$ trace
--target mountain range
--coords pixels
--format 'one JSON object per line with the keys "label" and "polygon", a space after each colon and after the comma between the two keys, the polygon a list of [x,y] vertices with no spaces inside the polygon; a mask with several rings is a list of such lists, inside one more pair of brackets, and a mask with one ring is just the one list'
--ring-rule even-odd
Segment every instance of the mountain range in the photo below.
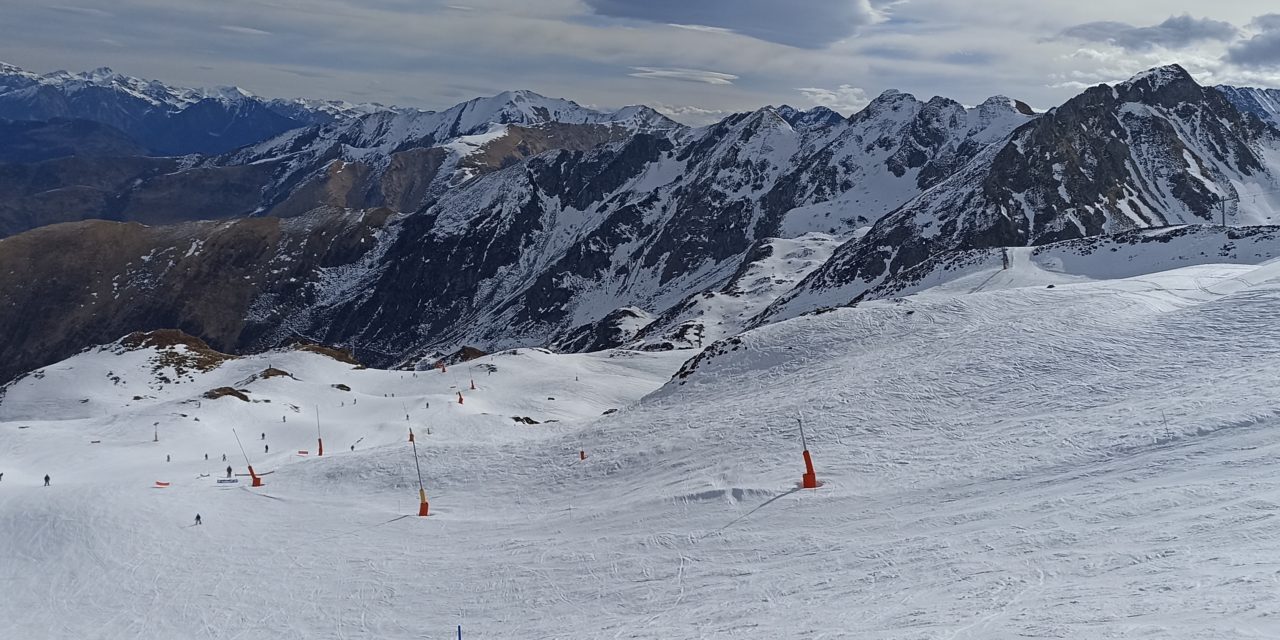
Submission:
{"label": "mountain range", "polygon": [[[178,90],[108,72],[35,75],[4,66],[0,79],[1,140],[0,217],[0,328],[0,378],[7,378],[133,331],[177,327],[226,352],[250,352],[302,340],[346,346],[372,365],[414,365],[469,345],[487,351],[526,345],[578,352],[625,345],[643,349],[701,348],[743,329],[894,292],[926,265],[992,248],[1041,246],[1170,225],[1270,225],[1280,220],[1280,103],[1274,90],[1202,86],[1177,65],[1153,69],[1122,83],[1094,87],[1042,114],[1000,95],[975,106],[888,90],[849,118],[824,108],[765,107],[700,128],[685,127],[642,105],[606,112],[520,90],[472,100],[438,112],[304,102],[267,101],[236,91]],[[39,151],[59,136],[70,141],[67,154]]]}
{"label": "mountain range", "polygon": [[0,63],[0,118],[14,120],[84,119],[115,128],[154,155],[214,154],[223,153],[305,125],[347,120],[370,113],[395,110],[378,104],[353,104],[341,101],[263,99],[235,86],[210,89],[182,88],[120,74],[106,67],[76,74],[60,71],[38,75],[7,63]]}

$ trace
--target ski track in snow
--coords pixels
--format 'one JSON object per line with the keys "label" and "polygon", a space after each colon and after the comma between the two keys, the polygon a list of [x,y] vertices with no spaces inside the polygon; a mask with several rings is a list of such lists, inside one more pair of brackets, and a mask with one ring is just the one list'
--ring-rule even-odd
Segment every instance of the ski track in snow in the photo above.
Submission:
{"label": "ski track in snow", "polygon": [[[189,382],[149,388],[148,353],[87,352],[12,386],[0,406],[0,618],[13,638],[450,638],[460,622],[467,637],[576,638],[1256,638],[1280,636],[1280,526],[1278,415],[1280,264],[1195,266],[1118,280],[1042,283],[1031,270],[1031,256],[1014,252],[1010,273],[976,273],[955,287],[767,325],[698,363],[689,378],[662,383],[693,352],[495,355],[439,373],[357,370],[313,354],[275,353],[232,361]],[[218,490],[197,474],[220,476],[221,452],[243,473],[230,429],[236,426],[267,485],[257,490]],[[418,435],[432,516],[416,518],[416,483],[405,432],[405,406]],[[803,415],[822,488],[796,491],[802,468],[794,418]],[[221,384],[247,388],[255,402],[192,399]],[[326,457],[295,455],[315,445],[314,405],[320,405]],[[270,364],[296,376],[237,384]],[[532,416],[544,425],[517,425],[511,415]],[[261,456],[261,431],[274,452]]]}

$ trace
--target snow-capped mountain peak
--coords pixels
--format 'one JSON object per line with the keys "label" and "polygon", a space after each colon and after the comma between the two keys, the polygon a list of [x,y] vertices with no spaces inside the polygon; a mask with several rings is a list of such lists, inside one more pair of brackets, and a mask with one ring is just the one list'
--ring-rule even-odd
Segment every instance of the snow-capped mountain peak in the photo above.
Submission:
{"label": "snow-capped mountain peak", "polygon": [[1139,72],[1123,83],[1122,86],[1135,87],[1148,87],[1154,89],[1158,89],[1171,84],[1186,82],[1196,83],[1194,79],[1181,65],[1175,64],[1160,66]]}

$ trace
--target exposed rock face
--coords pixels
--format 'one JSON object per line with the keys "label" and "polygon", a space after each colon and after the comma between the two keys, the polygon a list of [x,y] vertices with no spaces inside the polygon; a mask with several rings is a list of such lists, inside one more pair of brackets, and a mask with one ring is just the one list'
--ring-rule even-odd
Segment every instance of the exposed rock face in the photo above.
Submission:
{"label": "exposed rock face", "polygon": [[611,312],[596,322],[572,329],[555,341],[554,345],[557,349],[565,351],[588,352],[618,347],[632,341],[643,328],[652,322],[652,316],[643,310],[633,307],[625,307]]}
{"label": "exposed rock face", "polygon": [[1240,112],[1253,115],[1273,125],[1280,126],[1280,89],[1270,88],[1237,87],[1224,85],[1220,85],[1213,88],[1221,92]]}
{"label": "exposed rock face", "polygon": [[[1264,194],[1276,181],[1280,133],[1215,90],[1202,89],[1179,68],[1153,70],[1117,87],[1097,86],[1042,116],[1000,96],[971,109],[949,100],[887,92],[848,120],[829,111],[766,107],[701,129],[681,128],[642,108],[603,113],[526,92],[501,94],[436,113],[382,113],[296,130],[218,158],[121,168],[101,185],[128,184],[74,211],[100,206],[111,217],[160,223],[199,217],[278,215],[164,227],[95,222],[36,229],[0,242],[0,335],[14,335],[0,348],[9,376],[134,330],[175,327],[202,337],[220,351],[243,352],[305,340],[348,347],[361,361],[381,365],[413,363],[469,345],[488,351],[535,344],[585,350],[626,344],[646,348],[700,347],[752,325],[851,300],[940,254],[992,247],[1033,245],[1174,223],[1210,221],[1222,196],[1239,197],[1227,213],[1234,223],[1261,223],[1280,206],[1280,196]],[[38,194],[43,173],[13,169],[13,193]],[[71,172],[77,164],[63,158],[48,166]]]}
{"label": "exposed rock face", "polygon": [[[162,224],[199,220],[263,216],[292,217],[322,206],[353,208],[389,207],[398,211],[416,211],[467,180],[520,163],[530,156],[557,149],[586,151],[607,143],[622,141],[639,131],[680,132],[681,126],[644,107],[602,113],[528,92],[508,92],[492,98],[473,100],[442,112],[379,111],[359,117],[331,120],[327,125],[296,129],[275,138],[270,131],[241,132],[257,143],[260,135],[270,140],[217,158],[144,161],[133,156],[118,168],[102,162],[102,177],[87,164],[51,166],[20,155],[34,142],[46,143],[65,130],[80,136],[79,147],[45,146],[55,155],[99,156],[145,154],[139,146],[129,147],[123,132],[114,140],[111,127],[82,120],[75,125],[29,122],[9,124],[11,149],[24,166],[10,169],[23,184],[42,186],[59,182],[67,166],[82,168],[72,189],[10,187],[21,192],[22,202],[0,201],[0,237],[46,224],[92,218]],[[165,167],[163,171],[138,170],[119,181],[122,169],[140,164]],[[191,116],[174,116],[163,126],[192,129]],[[185,107],[183,113],[210,109],[202,99]],[[82,131],[86,127],[102,133],[97,138]],[[5,190],[5,176],[0,175],[0,191]],[[0,142],[4,142],[6,129],[0,126]],[[253,104],[250,98],[241,96],[238,101]]]}
{"label": "exposed rock face", "polygon": [[[516,164],[525,158],[553,149],[586,150],[642,132],[676,132],[683,128],[646,107],[631,107],[611,112],[593,111],[570,101],[548,98],[529,91],[515,91],[469,101],[440,112],[379,112],[352,120],[297,130],[207,162],[205,166],[222,167],[269,163],[275,168],[272,180],[263,186],[262,210],[273,213],[323,204],[339,204],[332,199],[343,198],[342,207],[387,206],[399,211],[415,211],[467,179]],[[338,176],[336,169],[355,174]]]}
{"label": "exposed rock face", "polygon": [[353,262],[375,245],[390,212],[349,213],[344,211],[322,210],[288,221],[270,218],[149,228],[135,223],[92,221],[48,226],[0,241],[0,336],[0,377],[7,378],[94,344],[108,343],[129,332],[173,328],[202,338],[219,351],[236,351],[255,344],[254,334],[265,322],[277,327],[287,321],[287,309],[254,306],[265,297],[280,296],[302,303],[315,295],[304,283],[316,281],[324,267]]}
{"label": "exposed rock face", "polygon": [[830,261],[762,315],[757,322],[787,317],[821,306],[846,302],[900,272],[942,252],[987,247],[1038,245],[1069,239],[1174,224],[1205,224],[1217,221],[1224,198],[1231,224],[1269,224],[1280,203],[1280,132],[1249,113],[1242,113],[1217,90],[1201,87],[1179,66],[1154,69],[1116,86],[1098,85],[1017,130],[1004,144],[989,146],[972,161],[877,223],[870,233],[841,247]]}

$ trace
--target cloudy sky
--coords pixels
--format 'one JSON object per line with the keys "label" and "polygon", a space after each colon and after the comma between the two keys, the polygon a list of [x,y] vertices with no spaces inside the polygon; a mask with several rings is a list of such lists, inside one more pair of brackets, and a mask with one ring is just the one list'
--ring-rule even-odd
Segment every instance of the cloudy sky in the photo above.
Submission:
{"label": "cloudy sky", "polygon": [[1179,61],[1202,82],[1280,86],[1280,4],[1251,0],[893,0],[81,0],[0,0],[0,60],[37,72],[111,67],[121,72],[187,86],[238,85],[263,96],[340,98],[439,109],[473,97],[521,87],[603,108],[644,102],[691,123],[766,104],[825,105],[849,114],[889,87],[923,96],[944,95],[972,105],[995,93],[1018,98],[1040,108],[1056,105],[1086,85],[1122,79],[1143,68]]}

